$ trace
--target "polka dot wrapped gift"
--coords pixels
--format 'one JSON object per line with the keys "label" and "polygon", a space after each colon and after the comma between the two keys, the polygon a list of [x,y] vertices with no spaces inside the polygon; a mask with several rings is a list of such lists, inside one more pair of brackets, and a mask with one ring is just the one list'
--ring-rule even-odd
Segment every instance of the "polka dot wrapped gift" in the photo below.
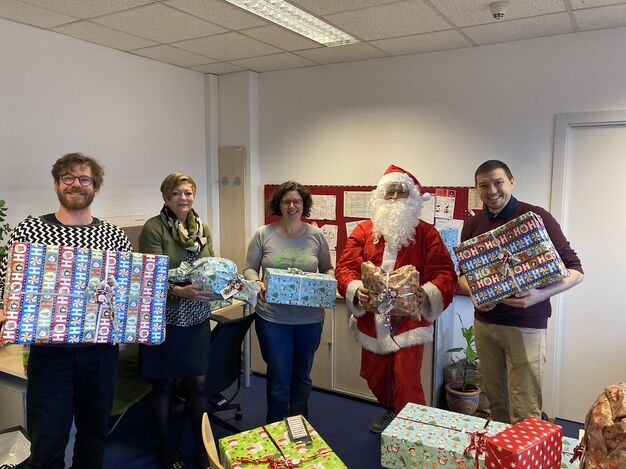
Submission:
{"label": "polka dot wrapped gift", "polygon": [[530,417],[487,439],[487,447],[485,461],[485,469],[507,469],[511,468],[520,469],[557,469],[561,467],[562,447],[562,427],[535,417]]}

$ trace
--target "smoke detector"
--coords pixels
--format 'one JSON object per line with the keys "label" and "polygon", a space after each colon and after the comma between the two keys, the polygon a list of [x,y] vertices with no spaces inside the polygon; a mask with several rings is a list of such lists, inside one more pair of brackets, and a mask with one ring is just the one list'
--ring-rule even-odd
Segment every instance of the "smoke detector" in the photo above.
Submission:
{"label": "smoke detector", "polygon": [[489,8],[493,19],[498,20],[503,19],[508,8],[510,1],[496,1],[489,4]]}

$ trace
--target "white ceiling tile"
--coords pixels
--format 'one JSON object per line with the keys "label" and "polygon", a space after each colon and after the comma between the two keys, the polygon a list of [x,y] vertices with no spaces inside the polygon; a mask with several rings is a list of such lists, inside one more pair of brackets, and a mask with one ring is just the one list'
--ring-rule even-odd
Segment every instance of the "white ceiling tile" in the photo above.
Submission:
{"label": "white ceiling tile", "polygon": [[472,46],[470,42],[456,30],[448,30],[411,36],[373,41],[369,43],[393,55],[409,54],[460,48]]}
{"label": "white ceiling tile", "polygon": [[[493,19],[489,8],[490,0],[430,0],[433,5],[458,27],[499,22],[503,21]],[[506,20],[517,19],[547,14],[562,12],[566,10],[563,0],[515,0],[509,2],[504,18]]]}
{"label": "white ceiling tile", "polygon": [[48,28],[71,22],[76,20],[76,18],[53,12],[14,0],[0,0],[0,17],[11,20],[43,28]]}
{"label": "white ceiling tile", "polygon": [[567,13],[559,13],[551,15],[546,15],[522,19],[462,28],[463,32],[479,45],[518,40],[573,32],[573,27]]}
{"label": "white ceiling tile", "polygon": [[327,64],[377,58],[386,56],[386,54],[364,43],[360,43],[342,46],[332,47],[324,47],[313,49],[298,51],[297,54],[320,64]]}
{"label": "white ceiling tile", "polygon": [[580,10],[576,10],[574,13],[578,26],[580,30],[587,30],[626,26],[626,5],[618,5]]}
{"label": "white ceiling tile", "polygon": [[268,24],[267,21],[256,15],[249,13],[242,9],[229,4],[222,0],[173,0],[173,1],[164,2],[168,5],[224,27],[234,30],[256,27]]}
{"label": "white ceiling tile", "polygon": [[177,47],[221,60],[226,61],[239,59],[282,52],[282,51],[274,47],[267,45],[238,33],[234,32],[231,32],[214,36],[175,43]]}
{"label": "white ceiling tile", "polygon": [[166,43],[197,37],[206,36],[223,32],[223,28],[174,9],[162,5],[155,4],[105,16],[92,20],[98,23],[112,28],[141,36],[156,41]]}
{"label": "white ceiling tile", "polygon": [[23,0],[31,4],[80,18],[89,18],[132,8],[150,3],[152,3],[152,0]]}
{"label": "white ceiling tile", "polygon": [[151,47],[133,51],[133,53],[139,55],[183,67],[188,67],[198,65],[209,64],[217,61],[216,60],[186,51],[167,45],[158,45],[160,46]]}
{"label": "white ceiling tile", "polygon": [[570,0],[570,5],[571,3],[572,8],[577,9],[594,7],[601,6],[612,5],[617,4],[624,3],[624,0]]}
{"label": "white ceiling tile", "polygon": [[97,24],[87,21],[80,21],[53,28],[54,31],[83,40],[113,48],[126,51],[155,45],[157,43],[122,32],[113,30]]}
{"label": "white ceiling tile", "polygon": [[270,25],[257,28],[249,29],[241,32],[241,33],[277,47],[292,51],[318,47],[321,45],[314,41],[308,39],[298,34],[278,26]]}
{"label": "white ceiling tile", "polygon": [[233,61],[233,63],[247,69],[253,70],[259,72],[298,68],[303,67],[317,65],[316,63],[290,53],[283,53],[260,57],[256,57]]}
{"label": "white ceiling tile", "polygon": [[218,63],[191,67],[191,69],[204,73],[218,74],[223,74],[237,72],[246,70],[242,68],[228,63]]}
{"label": "white ceiling tile", "polygon": [[435,11],[420,0],[411,0],[357,10],[348,12],[326,15],[325,18],[340,29],[363,40],[371,40],[402,36],[449,29],[450,25],[443,20]]}
{"label": "white ceiling tile", "polygon": [[339,1],[335,0],[290,0],[291,3],[317,15],[323,15],[346,11],[373,6],[396,2],[397,0],[343,0]]}

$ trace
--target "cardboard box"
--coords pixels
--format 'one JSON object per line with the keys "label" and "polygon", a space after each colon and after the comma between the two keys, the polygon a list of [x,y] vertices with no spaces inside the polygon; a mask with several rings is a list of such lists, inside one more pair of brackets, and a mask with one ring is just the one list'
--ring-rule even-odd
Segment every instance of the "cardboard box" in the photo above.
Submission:
{"label": "cardboard box", "polygon": [[285,421],[280,421],[234,435],[219,440],[219,450],[222,463],[226,469],[260,468],[267,467],[296,467],[306,469],[348,469],[345,465],[317,433],[307,421],[307,426],[312,441],[310,445],[290,442]]}
{"label": "cardboard box", "polygon": [[273,303],[304,306],[330,308],[334,308],[336,297],[336,281],[334,277],[324,274],[303,272],[297,269],[288,270],[272,268],[266,268],[264,271],[263,280],[267,287],[265,298],[268,303]]}
{"label": "cardboard box", "polygon": [[165,256],[26,243],[13,243],[8,254],[8,267],[3,300],[7,318],[0,337],[2,344],[120,343],[161,343],[165,338],[165,308],[169,258]]}
{"label": "cardboard box", "polygon": [[468,281],[472,296],[478,306],[496,303],[516,293],[557,281],[568,276],[568,272],[546,231],[540,216],[532,212],[528,212],[495,229],[464,242],[454,248],[461,271]]}
{"label": "cardboard box", "polygon": [[561,467],[562,449],[562,428],[555,424],[540,419],[536,417],[530,417],[487,439],[486,468],[491,469],[507,469],[512,467],[527,468],[557,469]]}
{"label": "cardboard box", "polygon": [[[476,454],[474,450],[468,455],[463,454],[471,442],[471,434],[484,430],[487,437],[506,429],[509,425],[492,421],[485,427],[487,420],[480,418],[416,404],[408,403],[383,432],[381,436],[381,466],[390,469],[401,469],[410,468],[419,469],[435,467],[439,469],[465,467],[474,468]],[[484,468],[484,453],[478,456],[479,467]]]}

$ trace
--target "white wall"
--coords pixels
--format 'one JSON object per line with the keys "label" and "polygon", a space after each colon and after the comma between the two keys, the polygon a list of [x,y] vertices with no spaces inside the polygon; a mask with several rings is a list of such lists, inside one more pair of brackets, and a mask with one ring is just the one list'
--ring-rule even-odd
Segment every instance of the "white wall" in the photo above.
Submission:
{"label": "white wall", "polygon": [[148,217],[157,214],[162,204],[159,188],[164,176],[175,171],[187,172],[196,179],[199,189],[195,207],[203,218],[207,215],[207,204],[204,81],[203,74],[135,56],[21,24],[0,20],[0,158],[0,199],[7,200],[9,220],[12,224],[30,214],[36,215],[57,210],[58,202],[52,190],[51,166],[57,158],[67,152],[80,151],[90,154],[105,165],[105,178],[101,193],[95,198],[94,215],[102,217],[144,213]]}

